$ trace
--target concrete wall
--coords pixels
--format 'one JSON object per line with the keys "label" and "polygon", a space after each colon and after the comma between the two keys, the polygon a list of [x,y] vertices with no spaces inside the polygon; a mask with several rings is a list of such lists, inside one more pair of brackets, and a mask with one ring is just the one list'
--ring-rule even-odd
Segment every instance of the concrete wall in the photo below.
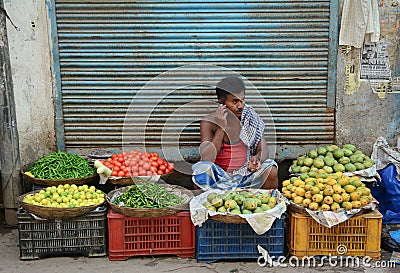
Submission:
{"label": "concrete wall", "polygon": [[[400,133],[400,93],[386,93],[384,98],[380,98],[377,94],[372,91],[369,81],[363,80],[359,81],[360,86],[351,92],[345,91],[346,79],[346,61],[348,54],[341,53],[339,48],[337,74],[336,109],[336,142],[340,144],[347,143],[352,143],[367,154],[372,153],[372,145],[379,136],[385,137],[391,146],[396,146]],[[380,37],[386,41],[392,72],[392,78],[400,80],[400,74],[397,68],[400,65],[398,57],[400,52],[400,1],[396,1],[384,0],[379,8],[381,33]],[[353,48],[349,58],[356,63],[360,55],[360,49]]]}
{"label": "concrete wall", "polygon": [[[377,94],[373,93],[369,83],[365,81],[361,81],[359,89],[354,93],[350,95],[346,95],[344,91],[345,80],[345,76],[344,68],[338,71],[338,77],[336,111],[336,142],[340,144],[349,143],[355,144],[360,150],[369,155],[372,151],[372,145],[379,136],[385,137],[390,145],[394,146],[399,135],[399,114],[400,94],[387,94],[384,99],[379,99]],[[343,57],[339,57],[339,63],[344,63]]]}
{"label": "concrete wall", "polygon": [[19,29],[18,32],[8,19],[7,25],[10,53],[16,108],[17,122],[19,138],[21,161],[22,165],[33,162],[41,156],[47,154],[55,149],[54,112],[50,56],[50,52],[48,30],[48,16],[44,0],[4,0],[4,7],[12,21]]}
{"label": "concrete wall", "polygon": [[[5,8],[13,21],[20,29],[20,31],[15,30],[13,26],[8,23],[8,31],[15,96],[20,144],[21,160],[23,164],[27,163],[56,149],[54,122],[54,114],[50,51],[48,29],[48,16],[44,0],[5,0]],[[336,109],[336,121],[337,143],[354,143],[367,154],[371,152],[373,142],[380,136],[385,136],[393,146],[399,134],[399,107],[400,99],[399,94],[388,94],[384,99],[380,99],[370,90],[368,82],[361,82],[360,88],[350,95],[345,94],[344,89],[346,76],[345,72],[346,58],[344,54],[339,53],[338,66]],[[392,28],[392,23],[383,25],[384,30],[382,33],[393,48],[398,42],[398,31],[399,19],[397,7],[390,6],[393,1],[385,0],[384,7],[380,8],[382,24],[388,21],[395,23]],[[391,51],[390,54],[399,55],[398,48]]]}

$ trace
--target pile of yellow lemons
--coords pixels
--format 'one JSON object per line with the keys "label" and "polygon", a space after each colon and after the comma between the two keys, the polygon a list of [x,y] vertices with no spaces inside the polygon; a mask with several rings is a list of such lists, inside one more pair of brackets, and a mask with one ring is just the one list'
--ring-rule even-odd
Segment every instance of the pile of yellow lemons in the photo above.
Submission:
{"label": "pile of yellow lemons", "polygon": [[61,184],[57,186],[51,186],[44,188],[40,190],[34,194],[29,194],[24,197],[23,202],[30,204],[41,206],[59,208],[71,208],[96,205],[104,203],[105,199],[104,193],[100,190],[95,188],[95,186],[68,184]]}

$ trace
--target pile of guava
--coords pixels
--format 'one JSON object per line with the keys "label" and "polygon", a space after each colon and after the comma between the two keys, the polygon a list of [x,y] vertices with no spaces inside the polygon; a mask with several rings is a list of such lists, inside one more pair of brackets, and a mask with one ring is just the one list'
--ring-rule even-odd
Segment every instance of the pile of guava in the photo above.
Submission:
{"label": "pile of guava", "polygon": [[375,162],[368,156],[351,144],[346,144],[341,147],[334,145],[321,146],[315,149],[310,150],[304,155],[299,157],[292,162],[291,169],[291,173],[304,173],[315,172],[322,169],[328,174],[336,172],[353,172],[371,168]]}

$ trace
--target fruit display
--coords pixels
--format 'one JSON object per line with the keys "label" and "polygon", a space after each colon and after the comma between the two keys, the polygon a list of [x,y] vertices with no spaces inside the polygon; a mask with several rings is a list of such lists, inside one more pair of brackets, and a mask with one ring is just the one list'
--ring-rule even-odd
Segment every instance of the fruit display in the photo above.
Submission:
{"label": "fruit display", "polygon": [[[162,175],[171,173],[174,169],[174,163],[168,162],[159,156],[157,152],[143,152],[132,150],[129,152],[125,151],[119,154],[114,154],[109,158],[105,160],[99,160],[99,162],[111,171],[111,176],[118,177],[143,176],[147,176]],[[101,169],[98,173],[102,173],[108,171],[100,165]]]}
{"label": "fruit display", "polygon": [[325,173],[321,170],[319,170],[314,177],[304,173],[299,176],[292,177],[282,183],[282,190],[283,196],[289,199],[293,203],[305,208],[316,211],[316,210],[329,211],[337,211],[342,208],[346,210],[357,209],[367,206],[373,199],[369,188],[361,181],[359,176],[347,176],[340,172],[329,174]]}
{"label": "fruit display", "polygon": [[273,209],[277,205],[278,199],[276,195],[269,192],[259,192],[244,190],[232,190],[219,194],[215,192],[210,192],[207,196],[207,201],[203,202],[203,206],[210,210],[215,211],[223,213],[240,214],[248,214],[259,213]]}
{"label": "fruit display", "polygon": [[57,208],[71,208],[87,206],[97,205],[101,204],[105,202],[105,197],[104,193],[100,190],[95,188],[95,186],[68,184],[61,185],[55,186],[50,186],[42,189],[32,194],[28,194],[24,197],[23,202],[34,205],[41,206]]}
{"label": "fruit display", "polygon": [[370,168],[374,165],[374,161],[369,157],[359,150],[352,144],[345,144],[341,148],[336,145],[321,146],[315,149],[310,150],[304,155],[299,157],[295,160],[293,160],[291,167],[291,172],[296,174],[301,173],[307,173],[311,172],[314,173],[322,168],[326,173],[343,172],[354,172]]}

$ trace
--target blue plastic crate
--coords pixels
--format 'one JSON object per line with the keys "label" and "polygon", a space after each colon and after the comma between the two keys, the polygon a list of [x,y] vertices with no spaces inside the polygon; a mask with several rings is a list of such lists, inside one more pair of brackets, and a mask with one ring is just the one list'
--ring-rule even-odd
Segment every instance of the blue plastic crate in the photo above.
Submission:
{"label": "blue plastic crate", "polygon": [[256,234],[249,224],[245,223],[241,224],[235,224],[220,222],[212,220],[208,220],[200,227],[196,226],[196,258],[198,262],[214,262],[220,260],[257,259],[260,255],[257,248],[258,244],[268,251],[270,256],[277,258],[284,255],[284,248],[285,222],[286,216],[282,215],[281,219],[276,219],[269,231],[261,235]]}

